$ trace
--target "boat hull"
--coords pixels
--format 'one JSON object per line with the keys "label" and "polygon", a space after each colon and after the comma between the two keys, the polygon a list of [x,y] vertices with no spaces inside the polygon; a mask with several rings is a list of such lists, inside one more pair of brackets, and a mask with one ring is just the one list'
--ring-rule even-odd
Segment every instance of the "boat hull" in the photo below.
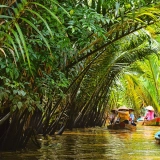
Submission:
{"label": "boat hull", "polygon": [[160,126],[160,117],[157,117],[152,120],[147,120],[149,121],[145,120],[143,124],[143,125],[148,126]]}
{"label": "boat hull", "polygon": [[107,128],[110,129],[115,129],[113,130],[122,129],[135,130],[136,130],[136,125],[128,124],[126,124],[122,122],[118,124],[116,124],[108,125]]}
{"label": "boat hull", "polygon": [[155,135],[156,142],[159,143],[160,143],[160,131],[158,131]]}

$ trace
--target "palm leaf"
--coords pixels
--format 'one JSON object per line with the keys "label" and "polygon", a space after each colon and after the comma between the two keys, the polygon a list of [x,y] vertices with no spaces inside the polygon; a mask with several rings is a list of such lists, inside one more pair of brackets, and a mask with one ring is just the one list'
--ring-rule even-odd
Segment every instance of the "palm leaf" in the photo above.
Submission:
{"label": "palm leaf", "polygon": [[[13,39],[11,35],[6,33],[3,34],[8,38],[9,42],[10,42],[11,42],[12,46],[13,46],[14,50],[15,51],[18,58],[19,58],[19,54],[17,50],[17,48]],[[13,48],[10,46],[9,43],[7,43],[5,40],[4,43],[6,46],[9,45],[10,47],[8,48]]]}
{"label": "palm leaf", "polygon": [[47,41],[46,39],[36,26],[32,23],[30,22],[32,21],[30,21],[25,18],[19,18],[21,19],[31,26],[31,27],[35,29],[36,32],[37,30],[37,32],[41,37],[45,43],[51,54],[50,46]]}
{"label": "palm leaf", "polygon": [[12,19],[13,17],[5,15],[0,15],[0,18],[4,19],[2,18],[8,19],[8,18]]}
{"label": "palm leaf", "polygon": [[[15,25],[19,34],[20,39],[23,45],[24,50],[26,55],[29,66],[30,68],[30,61],[29,56],[28,49],[26,45],[25,39],[21,30],[18,24],[16,22]],[[25,58],[24,59],[25,61]]]}
{"label": "palm leaf", "polygon": [[38,13],[34,11],[29,9],[25,9],[25,10],[34,14],[42,20],[46,26],[46,27],[48,30],[51,36],[53,36],[52,32],[48,24],[45,19],[41,16],[40,17],[40,13],[39,15]]}
{"label": "palm leaf", "polygon": [[58,3],[57,2],[52,0],[52,2],[59,6],[68,16],[69,17],[71,17],[69,13]]}
{"label": "palm leaf", "polygon": [[29,2],[30,4],[34,4],[38,6],[39,6],[44,9],[55,19],[61,24],[63,24],[61,22],[56,15],[43,5],[40,4],[35,2]]}
{"label": "palm leaf", "polygon": [[[16,31],[12,30],[11,31],[13,34],[15,38],[15,40],[17,43],[21,52],[21,54],[23,58],[24,62],[25,61],[24,50],[23,50],[21,42],[19,37]],[[14,43],[12,40],[13,40],[10,36],[9,39],[10,40],[13,45]],[[14,50],[17,51],[17,50],[18,49]],[[16,45],[14,45],[14,46],[15,46]],[[17,53],[17,55],[18,55],[18,54]]]}

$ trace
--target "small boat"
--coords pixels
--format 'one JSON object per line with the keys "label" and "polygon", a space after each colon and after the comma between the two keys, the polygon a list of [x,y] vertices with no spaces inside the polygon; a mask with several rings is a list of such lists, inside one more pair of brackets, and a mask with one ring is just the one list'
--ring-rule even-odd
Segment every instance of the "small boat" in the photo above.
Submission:
{"label": "small boat", "polygon": [[[141,120],[142,124],[142,125],[149,126],[160,126],[160,117],[157,117],[151,120],[146,120],[142,122]],[[139,123],[139,122],[138,121],[138,123]]]}
{"label": "small boat", "polygon": [[160,143],[160,131],[158,131],[155,135],[156,142],[159,143]]}
{"label": "small boat", "polygon": [[109,129],[116,129],[114,130],[121,129],[125,129],[132,130],[136,130],[136,124],[132,125],[134,124],[127,124],[123,122],[120,123],[112,124],[111,124],[106,127]]}
{"label": "small boat", "polygon": [[136,121],[138,125],[142,125],[144,121],[144,115],[143,117],[139,117]]}

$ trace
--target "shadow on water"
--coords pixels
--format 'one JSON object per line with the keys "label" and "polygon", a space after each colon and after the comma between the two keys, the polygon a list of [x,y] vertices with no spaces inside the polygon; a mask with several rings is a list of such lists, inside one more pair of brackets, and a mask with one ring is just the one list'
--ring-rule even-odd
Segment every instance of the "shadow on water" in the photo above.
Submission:
{"label": "shadow on water", "polygon": [[0,160],[91,160],[89,159],[96,160],[128,160],[126,159],[133,160],[160,160],[160,144],[157,144],[154,138],[154,134],[160,129],[158,126],[137,126],[137,131],[121,130],[109,130],[105,128],[97,128],[79,129],[72,131],[65,131],[64,135],[53,137],[48,137],[48,139],[41,139],[42,147],[38,150],[31,149],[27,151],[23,152],[16,152],[12,153],[8,152],[4,152],[0,153]]}

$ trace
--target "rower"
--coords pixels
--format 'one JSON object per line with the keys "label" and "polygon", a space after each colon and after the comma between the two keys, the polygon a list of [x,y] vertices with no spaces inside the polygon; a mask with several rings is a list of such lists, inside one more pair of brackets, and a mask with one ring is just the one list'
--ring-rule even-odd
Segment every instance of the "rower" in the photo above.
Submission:
{"label": "rower", "polygon": [[118,114],[116,118],[115,117],[115,122],[116,122],[118,118],[120,123],[123,122],[127,124],[129,123],[130,116],[129,113],[129,109],[125,106],[121,106],[123,107],[119,107],[118,110]]}

